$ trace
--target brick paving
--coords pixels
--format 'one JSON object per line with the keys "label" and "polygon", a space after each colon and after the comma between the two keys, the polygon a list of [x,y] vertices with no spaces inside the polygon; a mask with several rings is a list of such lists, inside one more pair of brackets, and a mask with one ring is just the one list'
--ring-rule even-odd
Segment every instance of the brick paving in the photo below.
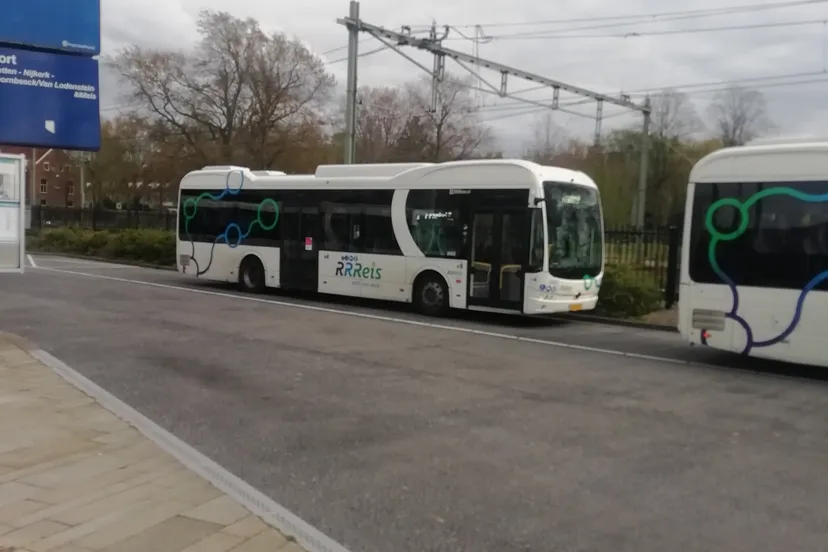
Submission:
{"label": "brick paving", "polygon": [[96,402],[26,352],[13,338],[0,334],[0,552],[303,552],[300,546],[267,524]]}

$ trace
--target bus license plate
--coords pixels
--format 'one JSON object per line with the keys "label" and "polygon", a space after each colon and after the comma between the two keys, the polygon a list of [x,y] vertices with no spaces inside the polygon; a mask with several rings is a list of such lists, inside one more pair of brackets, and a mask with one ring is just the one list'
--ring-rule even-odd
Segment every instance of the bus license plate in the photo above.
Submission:
{"label": "bus license plate", "polygon": [[582,309],[582,305],[580,304],[572,304],[568,307],[571,312],[575,312],[583,310]]}

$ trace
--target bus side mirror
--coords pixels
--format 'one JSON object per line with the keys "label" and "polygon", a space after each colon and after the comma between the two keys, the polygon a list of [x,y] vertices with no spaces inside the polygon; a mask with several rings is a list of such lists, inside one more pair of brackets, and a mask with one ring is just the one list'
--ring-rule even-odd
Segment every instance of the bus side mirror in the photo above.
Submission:
{"label": "bus side mirror", "polygon": [[545,200],[545,198],[541,198],[538,197],[534,198],[533,204],[536,206],[544,202]]}

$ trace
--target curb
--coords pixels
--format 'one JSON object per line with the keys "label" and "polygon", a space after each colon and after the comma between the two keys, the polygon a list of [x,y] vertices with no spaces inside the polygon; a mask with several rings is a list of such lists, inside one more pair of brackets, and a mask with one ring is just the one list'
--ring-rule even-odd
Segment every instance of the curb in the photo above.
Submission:
{"label": "curb", "polygon": [[72,259],[85,260],[111,264],[118,264],[159,270],[176,271],[174,266],[156,264],[130,260],[126,259],[115,259],[95,256],[58,252],[53,252],[45,250],[36,250],[27,250],[26,252],[30,254],[39,254]]}
{"label": "curb", "polygon": [[209,482],[272,527],[280,531],[289,541],[293,540],[309,552],[349,552],[346,548],[318,530],[241,479],[156,424],[148,418],[44,350],[39,348],[26,339],[14,334],[0,332],[0,341],[4,340],[18,347],[53,371],[68,383],[96,401],[100,406],[131,426],[160,448],[178,460],[183,465]]}
{"label": "curb", "polygon": [[38,349],[32,342],[18,335],[0,331],[0,342],[5,341],[17,347],[25,352],[30,353],[33,351]]}
{"label": "curb", "polygon": [[673,333],[678,333],[678,327],[648,322],[624,319],[620,319],[591,315],[569,313],[562,319],[567,319],[586,323],[610,325],[666,332]]}

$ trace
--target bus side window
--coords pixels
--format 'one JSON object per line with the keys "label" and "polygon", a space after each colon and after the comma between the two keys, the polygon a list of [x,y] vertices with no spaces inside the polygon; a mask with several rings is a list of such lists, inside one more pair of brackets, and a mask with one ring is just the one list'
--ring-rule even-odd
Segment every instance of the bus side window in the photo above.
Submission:
{"label": "bus side window", "polygon": [[545,245],[545,241],[543,227],[543,213],[541,208],[533,208],[531,212],[530,254],[529,261],[529,270],[534,272],[541,271],[543,267],[543,258]]}

